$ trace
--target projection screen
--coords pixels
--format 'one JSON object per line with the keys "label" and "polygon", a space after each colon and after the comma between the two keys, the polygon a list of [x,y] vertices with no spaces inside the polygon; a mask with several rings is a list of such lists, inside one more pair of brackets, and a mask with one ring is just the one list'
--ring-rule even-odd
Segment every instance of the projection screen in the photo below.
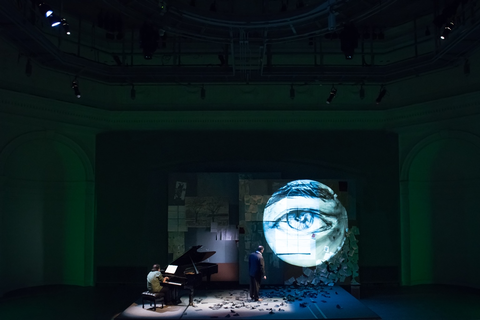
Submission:
{"label": "projection screen", "polygon": [[288,183],[279,189],[271,196],[266,205],[263,214],[263,226],[265,237],[271,249],[280,259],[289,264],[301,267],[310,267],[318,265],[333,257],[341,248],[345,239],[345,232],[348,226],[348,219],[346,210],[331,188],[319,182],[312,180],[295,180]]}

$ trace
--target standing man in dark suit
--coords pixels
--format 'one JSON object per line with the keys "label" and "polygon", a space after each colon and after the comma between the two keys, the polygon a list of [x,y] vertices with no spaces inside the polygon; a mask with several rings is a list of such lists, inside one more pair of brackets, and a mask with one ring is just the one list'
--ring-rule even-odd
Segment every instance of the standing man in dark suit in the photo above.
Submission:
{"label": "standing man in dark suit", "polygon": [[259,296],[260,285],[262,278],[266,279],[264,264],[264,259],[262,254],[264,250],[264,247],[260,245],[255,252],[252,252],[249,256],[249,264],[250,286],[250,297],[255,301],[260,301]]}

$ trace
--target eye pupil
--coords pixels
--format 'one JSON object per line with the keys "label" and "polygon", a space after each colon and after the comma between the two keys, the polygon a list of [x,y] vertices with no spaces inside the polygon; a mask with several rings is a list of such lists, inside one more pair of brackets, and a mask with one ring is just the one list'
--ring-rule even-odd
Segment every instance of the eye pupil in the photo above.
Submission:
{"label": "eye pupil", "polygon": [[310,213],[301,211],[297,209],[292,211],[287,214],[287,222],[289,226],[295,229],[300,230],[304,230],[309,228],[312,226],[314,217]]}

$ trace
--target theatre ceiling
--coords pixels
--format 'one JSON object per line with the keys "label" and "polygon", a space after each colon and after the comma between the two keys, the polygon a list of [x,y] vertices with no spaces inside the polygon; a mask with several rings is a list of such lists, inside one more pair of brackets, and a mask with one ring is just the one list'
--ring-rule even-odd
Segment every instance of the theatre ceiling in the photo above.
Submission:
{"label": "theatre ceiling", "polygon": [[[55,0],[5,0],[0,3],[0,35],[19,49],[22,54],[50,69],[111,84],[200,83],[306,83],[321,82],[368,83],[385,84],[467,62],[469,55],[478,48],[480,36],[479,4],[473,0],[428,0],[424,1],[376,0],[169,0],[91,0],[77,1]],[[55,27],[51,26],[57,18],[60,23]],[[47,9],[54,13],[48,17]]]}

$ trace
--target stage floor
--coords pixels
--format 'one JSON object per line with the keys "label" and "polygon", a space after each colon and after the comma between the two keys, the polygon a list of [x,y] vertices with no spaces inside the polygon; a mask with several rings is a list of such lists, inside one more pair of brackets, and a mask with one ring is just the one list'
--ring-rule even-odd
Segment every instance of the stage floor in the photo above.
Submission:
{"label": "stage floor", "polygon": [[338,286],[330,287],[306,288],[298,288],[288,286],[268,287],[262,289],[260,294],[263,301],[255,302],[250,300],[247,289],[217,290],[195,290],[194,306],[188,306],[188,298],[187,291],[181,298],[182,302],[177,305],[166,305],[163,309],[157,306],[154,312],[147,301],[143,309],[141,297],[121,313],[114,318],[115,320],[134,319],[205,319],[218,318],[253,319],[380,319],[380,317],[342,288]]}

